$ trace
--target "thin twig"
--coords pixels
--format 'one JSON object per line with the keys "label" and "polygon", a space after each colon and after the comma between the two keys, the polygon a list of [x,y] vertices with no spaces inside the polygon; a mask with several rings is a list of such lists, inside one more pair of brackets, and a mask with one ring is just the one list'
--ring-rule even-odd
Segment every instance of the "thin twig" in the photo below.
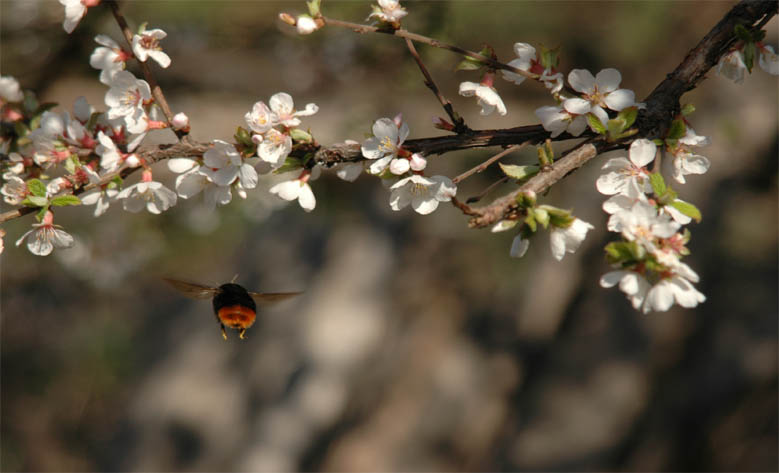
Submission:
{"label": "thin twig", "polygon": [[499,185],[504,183],[509,180],[509,176],[504,176],[497,181],[491,184],[481,192],[475,196],[470,197],[466,201],[467,204],[477,203],[478,202],[495,188]]}
{"label": "thin twig", "polygon": [[358,33],[381,33],[401,37],[413,41],[429,45],[434,47],[451,51],[463,56],[469,57],[477,60],[495,69],[507,70],[531,79],[537,80],[540,76],[518,68],[500,62],[488,56],[437,40],[402,29],[389,29],[355,23],[323,17],[322,19],[326,24],[346,28],[352,30]]}
{"label": "thin twig", "polygon": [[454,131],[459,134],[471,131],[465,124],[463,118],[455,112],[450,101],[446,99],[441,93],[435,82],[424,64],[413,43],[409,38],[405,38],[406,44],[412,56],[415,60],[425,78],[425,84],[434,94],[452,121],[454,127]]}
{"label": "thin twig", "polygon": [[[172,124],[174,115],[171,110],[160,87],[157,82],[148,63],[138,60],[144,76],[150,87],[152,95],[165,116],[170,128],[176,135],[179,140],[181,140],[188,135],[188,132],[176,129]],[[119,9],[118,3],[114,0],[109,0],[108,3],[117,22],[128,44],[130,52],[132,49],[133,33]]]}
{"label": "thin twig", "polygon": [[524,142],[518,145],[513,145],[488,159],[480,164],[461,174],[452,180],[454,184],[456,184],[464,180],[474,174],[482,172],[485,170],[496,161],[509,154],[514,151],[518,151],[528,144],[528,142]]}

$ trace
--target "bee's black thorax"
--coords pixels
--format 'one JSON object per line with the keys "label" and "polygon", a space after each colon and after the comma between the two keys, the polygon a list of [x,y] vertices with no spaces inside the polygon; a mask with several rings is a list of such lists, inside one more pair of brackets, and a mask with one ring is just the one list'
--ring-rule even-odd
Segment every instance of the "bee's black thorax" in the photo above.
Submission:
{"label": "bee's black thorax", "polygon": [[237,284],[231,283],[220,285],[218,294],[213,299],[213,307],[216,314],[221,308],[229,306],[238,305],[244,306],[256,311],[256,303],[248,293],[245,288]]}

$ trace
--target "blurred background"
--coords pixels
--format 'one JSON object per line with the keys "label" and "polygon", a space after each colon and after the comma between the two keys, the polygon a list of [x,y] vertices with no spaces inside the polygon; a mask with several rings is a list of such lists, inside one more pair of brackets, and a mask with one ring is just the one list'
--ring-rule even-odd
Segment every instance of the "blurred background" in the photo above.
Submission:
{"label": "blurred background", "polygon": [[[712,161],[710,172],[674,188],[703,211],[703,222],[693,225],[688,262],[700,275],[706,302],[695,309],[643,315],[634,311],[620,291],[602,289],[597,281],[608,269],[602,247],[612,240],[594,183],[606,155],[570,176],[542,199],[545,203],[569,209],[596,226],[577,253],[555,262],[543,231],[522,260],[508,258],[513,233],[468,230],[465,216],[447,204],[428,217],[388,208],[389,191],[365,174],[351,185],[326,172],[313,186],[318,206],[309,214],[268,194],[269,179],[249,196],[209,214],[198,196],[158,216],[125,213],[117,204],[97,220],[89,207],[60,210],[56,219],[78,240],[75,248],[42,258],[12,244],[32,223],[31,216],[9,222],[1,267],[2,295],[0,465],[4,471],[317,471],[584,471],[777,471],[777,79],[757,68],[740,86],[713,73],[684,99],[698,108],[690,119],[696,131],[714,143],[700,152]],[[414,138],[440,135],[430,117],[444,115],[401,41],[385,35],[361,35],[331,27],[302,38],[276,18],[279,12],[304,13],[304,2],[230,1],[131,1],[122,5],[133,29],[144,22],[169,34],[162,44],[174,62],[166,71],[152,66],[173,110],[189,114],[195,140],[229,139],[254,103],[282,90],[291,94],[300,108],[313,101],[321,111],[303,122],[322,144],[365,139],[374,120],[402,112]],[[513,58],[513,42],[561,46],[561,70],[617,68],[638,99],[646,96],[735,2],[461,2],[409,2],[405,28],[474,50],[489,42],[504,62]],[[66,111],[81,94],[101,110],[106,89],[88,63],[96,33],[122,39],[106,7],[92,9],[71,36],[62,31],[63,7],[56,1],[0,1],[0,70]],[[553,103],[542,85],[495,82],[510,114],[483,118],[474,99],[457,96],[458,82],[479,79],[473,72],[452,72],[460,57],[419,44],[418,49],[442,91],[472,128],[505,128],[537,122],[533,109]],[[222,340],[208,301],[188,300],[162,283],[164,275],[218,286],[235,276],[251,291],[305,291],[305,295],[263,310],[247,340]],[[499,151],[484,149],[430,158],[431,172],[453,177]],[[362,23],[370,12],[369,2],[325,1],[324,15]],[[474,196],[501,176],[493,168],[460,184],[458,197]],[[505,157],[503,162],[532,163],[533,149]],[[172,188],[173,176],[159,163],[154,174]],[[777,21],[768,24],[767,44],[777,45]],[[162,131],[146,142],[173,142],[173,135]],[[485,202],[509,190],[499,187]]]}

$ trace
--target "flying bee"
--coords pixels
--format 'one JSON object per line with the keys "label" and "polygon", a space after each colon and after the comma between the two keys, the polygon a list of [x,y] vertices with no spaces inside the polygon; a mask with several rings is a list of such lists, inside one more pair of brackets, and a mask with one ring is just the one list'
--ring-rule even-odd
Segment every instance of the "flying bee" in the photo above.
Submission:
{"label": "flying bee", "polygon": [[227,339],[226,327],[238,330],[240,339],[244,339],[246,330],[253,325],[256,319],[256,302],[261,304],[281,301],[302,293],[300,292],[276,293],[265,293],[249,292],[242,286],[235,283],[235,278],[230,282],[217,287],[213,287],[169,278],[162,278],[170,285],[190,298],[200,299],[213,298],[212,303],[215,315],[220,325],[222,335],[225,340]]}

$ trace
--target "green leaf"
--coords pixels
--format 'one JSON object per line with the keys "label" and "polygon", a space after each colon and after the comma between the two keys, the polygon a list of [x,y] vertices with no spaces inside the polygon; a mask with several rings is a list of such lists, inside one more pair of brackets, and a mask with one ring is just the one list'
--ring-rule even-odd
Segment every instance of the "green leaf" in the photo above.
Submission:
{"label": "green leaf", "polygon": [[71,174],[75,173],[76,169],[80,166],[80,161],[76,155],[71,154],[65,162],[65,168],[68,173]]}
{"label": "green leaf", "polygon": [[535,214],[534,215],[535,220],[539,223],[546,229],[547,229],[550,221],[550,217],[548,212],[542,208],[536,208],[531,211]]}
{"label": "green leaf", "polygon": [[70,206],[81,205],[81,201],[79,197],[74,195],[65,195],[56,197],[51,200],[51,206]]}
{"label": "green leaf", "polygon": [[249,131],[244,128],[239,126],[236,130],[234,137],[236,141],[244,146],[253,148],[254,144],[251,138]]}
{"label": "green leaf", "polygon": [[685,136],[686,132],[686,125],[682,119],[677,119],[673,121],[666,137],[666,139],[679,139]]}
{"label": "green leaf", "polygon": [[536,165],[515,165],[499,163],[500,166],[505,175],[513,179],[521,181],[522,180],[527,179],[538,173],[540,167]]}
{"label": "green leaf", "polygon": [[608,135],[613,141],[618,136],[624,131],[626,127],[626,121],[622,118],[618,117],[613,119],[608,120],[607,126],[608,130]]}
{"label": "green leaf", "polygon": [[746,42],[743,50],[744,62],[748,70],[751,74],[753,68],[756,55],[756,48],[755,43],[751,42]]}
{"label": "green leaf", "polygon": [[534,216],[533,212],[529,212],[526,217],[524,221],[526,225],[532,232],[536,232],[537,230],[537,223],[534,217]]}
{"label": "green leaf", "polygon": [[752,35],[748,29],[742,24],[737,24],[734,29],[734,33],[737,38],[745,42],[749,42],[753,40]]}
{"label": "green leaf", "polygon": [[592,130],[594,132],[602,135],[606,134],[607,130],[600,120],[592,113],[587,113],[587,119],[589,126]]}
{"label": "green leaf", "polygon": [[17,137],[23,137],[27,136],[30,131],[30,129],[26,124],[21,121],[18,121],[14,123],[14,131]]}
{"label": "green leaf", "polygon": [[296,169],[299,169],[303,167],[303,165],[301,161],[295,158],[287,157],[283,165],[274,171],[275,174],[279,174],[292,171]]}
{"label": "green leaf", "polygon": [[311,0],[306,2],[306,4],[308,8],[309,13],[313,18],[317,18],[321,14],[320,12],[321,0]]}
{"label": "green leaf", "polygon": [[554,49],[547,48],[542,45],[540,47],[541,50],[540,59],[541,64],[545,69],[556,68],[559,62],[559,57],[560,47],[552,48]]}
{"label": "green leaf", "polygon": [[37,212],[35,219],[36,218],[37,221],[42,221],[45,215],[48,210],[48,205],[47,205],[43,207]]}
{"label": "green leaf", "polygon": [[667,187],[661,174],[657,172],[650,174],[650,182],[655,195],[659,197],[664,195],[667,191]]}
{"label": "green leaf", "polygon": [[48,206],[48,200],[46,197],[42,197],[33,195],[29,195],[22,201],[22,205],[33,207],[41,207]]}
{"label": "green leaf", "polygon": [[41,197],[46,197],[47,192],[46,187],[39,179],[34,178],[27,181],[26,183],[29,190],[34,196]]}
{"label": "green leaf", "polygon": [[549,216],[550,222],[553,226],[563,228],[569,228],[575,219],[572,215],[570,211],[558,208],[553,206],[547,205],[543,205],[538,207],[548,212]]}
{"label": "green leaf", "polygon": [[630,127],[634,124],[636,119],[638,115],[638,107],[634,106],[621,110],[617,117],[623,119],[625,123],[624,130]]}
{"label": "green leaf", "polygon": [[290,135],[293,140],[297,142],[302,142],[309,143],[313,141],[313,138],[311,134],[303,130],[297,128],[293,128],[295,129],[290,130]]}
{"label": "green leaf", "polygon": [[144,22],[140,24],[138,28],[138,34],[141,35],[146,31],[146,28],[148,24],[148,22]]}
{"label": "green leaf", "polygon": [[475,59],[467,57],[460,62],[457,66],[455,70],[458,71],[462,70],[466,71],[477,70],[484,66],[483,63]]}
{"label": "green leaf", "polygon": [[686,116],[691,115],[696,110],[694,105],[690,103],[688,103],[683,106],[681,110],[681,115]]}
{"label": "green leaf", "polygon": [[696,206],[690,203],[680,200],[674,200],[670,205],[678,210],[685,215],[693,219],[697,222],[700,222],[702,218],[702,214]]}

